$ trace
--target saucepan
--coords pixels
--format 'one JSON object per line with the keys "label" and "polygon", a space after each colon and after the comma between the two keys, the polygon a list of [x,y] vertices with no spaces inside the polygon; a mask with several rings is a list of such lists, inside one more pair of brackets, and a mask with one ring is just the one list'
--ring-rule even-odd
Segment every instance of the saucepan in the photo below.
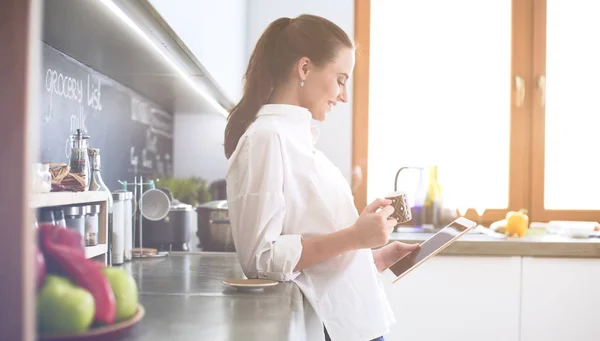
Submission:
{"label": "saucepan", "polygon": [[199,247],[204,251],[225,252],[235,252],[230,222],[228,215],[228,208],[226,200],[215,200],[196,206],[198,228],[197,233],[200,243]]}

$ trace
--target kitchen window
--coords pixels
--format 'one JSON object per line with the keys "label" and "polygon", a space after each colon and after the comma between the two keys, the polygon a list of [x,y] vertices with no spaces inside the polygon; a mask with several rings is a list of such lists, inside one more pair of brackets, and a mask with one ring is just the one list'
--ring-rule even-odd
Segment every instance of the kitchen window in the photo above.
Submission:
{"label": "kitchen window", "polygon": [[[355,72],[353,163],[362,170],[362,181],[354,183],[356,202],[359,209],[376,197],[393,189],[395,172],[402,166],[437,165],[445,206],[468,210],[466,216],[474,220],[479,219],[475,209],[485,209],[482,220],[488,222],[503,219],[508,210],[528,209],[531,221],[566,220],[600,220],[600,159],[597,155],[600,139],[595,136],[600,126],[600,103],[594,98],[600,91],[600,52],[595,43],[600,35],[600,4],[586,0],[499,0],[495,1],[463,0],[450,1],[440,0],[417,1],[355,0],[355,35],[359,50]],[[398,187],[412,194],[416,188],[418,173],[405,172],[399,179]]]}

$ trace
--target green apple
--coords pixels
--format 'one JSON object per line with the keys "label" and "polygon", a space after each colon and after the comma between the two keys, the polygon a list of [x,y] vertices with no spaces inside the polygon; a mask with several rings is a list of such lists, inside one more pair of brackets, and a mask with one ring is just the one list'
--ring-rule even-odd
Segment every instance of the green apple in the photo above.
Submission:
{"label": "green apple", "polygon": [[95,302],[93,296],[86,290],[72,284],[67,278],[54,275],[48,275],[43,286],[38,294],[37,301],[37,308],[38,330],[41,334],[60,333],[69,334],[82,332],[88,330],[93,321],[95,310]]}
{"label": "green apple", "polygon": [[116,322],[127,320],[134,316],[137,311],[138,303],[138,291],[137,284],[133,276],[123,269],[114,267],[107,267],[101,270],[108,280],[110,284],[114,294],[116,302]]}

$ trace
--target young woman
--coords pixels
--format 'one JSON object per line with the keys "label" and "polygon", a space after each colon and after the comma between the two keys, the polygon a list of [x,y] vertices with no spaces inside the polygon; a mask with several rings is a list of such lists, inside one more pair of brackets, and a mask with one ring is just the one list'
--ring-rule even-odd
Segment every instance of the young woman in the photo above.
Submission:
{"label": "young woman", "polygon": [[358,216],[349,185],[338,169],[320,152],[314,148],[311,119],[323,121],[330,110],[340,102],[347,102],[347,85],[354,66],[355,49],[353,43],[342,29],[326,19],[310,15],[302,15],[296,18],[280,18],[270,24],[258,41],[250,59],[246,73],[243,97],[230,114],[225,134],[225,153],[229,160],[227,179],[227,197],[235,247],[243,270],[247,277],[296,282],[325,325],[325,338],[337,341],[356,341],[381,340],[395,319],[376,275],[418,245],[387,242],[397,221],[387,218],[393,211],[388,200],[376,199]]}

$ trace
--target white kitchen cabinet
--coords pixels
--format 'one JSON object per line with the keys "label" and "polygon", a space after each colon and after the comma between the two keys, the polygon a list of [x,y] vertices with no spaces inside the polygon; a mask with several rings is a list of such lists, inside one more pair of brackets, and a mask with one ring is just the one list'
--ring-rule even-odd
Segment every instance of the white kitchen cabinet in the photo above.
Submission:
{"label": "white kitchen cabinet", "polygon": [[393,276],[389,271],[384,274],[383,283],[397,320],[390,333],[385,336],[386,341],[405,340],[434,341],[519,341],[521,257],[482,257],[436,256],[395,284],[390,283]]}
{"label": "white kitchen cabinet", "polygon": [[564,341],[568,340],[587,341],[595,341],[600,340],[600,332],[597,326],[600,314],[600,259],[568,258],[539,258],[523,257],[522,291],[522,306],[521,341]]}

